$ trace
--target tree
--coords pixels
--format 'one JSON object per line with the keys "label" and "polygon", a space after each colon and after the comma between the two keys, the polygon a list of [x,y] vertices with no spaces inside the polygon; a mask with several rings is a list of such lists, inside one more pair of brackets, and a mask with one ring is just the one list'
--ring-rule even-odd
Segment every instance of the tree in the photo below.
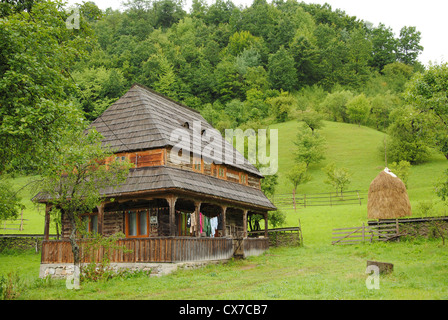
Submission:
{"label": "tree", "polygon": [[386,94],[378,94],[371,98],[370,102],[371,106],[369,117],[369,124],[374,125],[377,130],[386,130],[390,124],[389,116],[392,110],[396,109],[400,104],[400,100],[398,96],[388,93]]}
{"label": "tree", "polygon": [[[388,160],[398,162],[402,160],[406,160],[412,164],[416,164],[426,162],[429,156],[429,135],[431,126],[424,114],[420,113],[411,106],[403,106],[392,111],[390,117],[392,121],[387,131],[389,135],[386,141],[387,147],[387,156]],[[380,151],[384,153],[384,148]]]}
{"label": "tree", "polygon": [[445,156],[448,160],[448,84],[448,62],[440,65],[432,65],[422,74],[416,74],[412,79],[406,91],[405,101],[414,106],[417,112],[421,112],[425,115],[427,120],[431,120],[432,124],[429,128],[432,132],[434,144]]}
{"label": "tree", "polygon": [[372,44],[372,56],[371,60],[370,65],[375,68],[379,71],[383,70],[384,66],[395,62],[397,58],[398,44],[398,40],[396,39],[392,29],[390,27],[386,27],[384,24],[380,23],[377,28],[375,28],[370,32],[370,36]]}
{"label": "tree", "polygon": [[74,265],[79,267],[80,255],[77,232],[81,223],[81,214],[90,212],[102,202],[104,198],[99,191],[106,187],[114,187],[125,181],[131,164],[124,162],[111,162],[106,164],[105,159],[114,155],[111,151],[101,146],[102,136],[92,128],[86,135],[75,129],[64,136],[59,152],[50,156],[52,160],[48,165],[42,177],[37,183],[37,187],[41,194],[48,199],[48,204],[61,210],[69,222],[71,229],[69,237],[74,259]]}
{"label": "tree", "polygon": [[79,90],[77,96],[80,102],[86,118],[93,121],[95,119],[109,106],[119,98],[124,93],[125,85],[125,80],[121,71],[116,69],[107,69],[103,67],[97,68],[86,68],[81,71],[75,71],[72,75],[78,86]]}
{"label": "tree", "polygon": [[382,72],[389,88],[396,92],[403,92],[405,88],[406,83],[410,80],[414,72],[414,68],[412,66],[405,64],[401,62],[395,62],[384,66]]}
{"label": "tree", "polygon": [[398,42],[398,60],[403,63],[410,65],[414,65],[417,61],[419,54],[423,51],[423,47],[420,45],[421,37],[421,32],[417,31],[415,26],[409,27],[405,26],[400,30],[400,34]]}
{"label": "tree", "polygon": [[70,69],[77,59],[84,57],[92,43],[92,30],[81,15],[79,29],[68,29],[66,23],[68,16],[60,2],[40,1],[17,1],[25,5],[22,9],[18,7],[0,20],[0,40],[2,47],[0,54],[0,143],[2,147],[0,153],[0,172],[11,168],[13,160],[15,168],[35,168],[40,161],[46,161],[45,147],[50,146],[52,141],[56,140],[65,127],[70,127],[74,110],[73,105],[67,102],[76,89],[70,74]]}
{"label": "tree", "polygon": [[353,93],[350,91],[344,90],[342,91],[338,91],[328,94],[324,100],[320,105],[321,109],[329,113],[333,120],[336,121],[348,122],[347,109],[347,104],[353,97]]}
{"label": "tree", "polygon": [[295,67],[295,63],[294,59],[288,51],[282,46],[277,52],[269,56],[268,67],[268,77],[272,88],[278,90],[282,89],[286,91],[290,91],[295,90],[298,82],[297,73]]}
{"label": "tree", "polygon": [[448,203],[448,169],[444,171],[443,176],[437,184],[436,187],[436,193],[447,205]]}
{"label": "tree", "polygon": [[160,0],[152,2],[155,20],[154,27],[157,28],[161,27],[162,28],[168,28],[174,24],[180,21],[186,14],[182,7],[182,0]]}
{"label": "tree", "polygon": [[316,164],[325,159],[325,139],[317,132],[312,133],[310,130],[304,129],[300,129],[296,139],[294,142],[297,148],[295,154],[295,158],[296,162],[301,163],[305,163],[308,168],[311,163]]}
{"label": "tree", "polygon": [[350,178],[351,174],[348,169],[341,167],[342,168],[337,168],[334,163],[332,163],[323,168],[322,170],[327,174],[327,178],[324,182],[331,185],[336,189],[337,194],[340,190],[341,196],[343,195],[343,191],[351,182]]}
{"label": "tree", "polygon": [[313,110],[309,110],[304,112],[299,116],[299,121],[303,121],[304,125],[308,127],[312,132],[313,135],[315,131],[315,130],[320,129],[324,126],[323,119],[323,115]]}
{"label": "tree", "polygon": [[311,180],[311,177],[307,171],[307,164],[303,163],[298,163],[293,166],[293,168],[288,172],[287,176],[288,180],[293,184],[293,188],[294,192],[293,195],[294,209],[296,206],[295,196],[297,189],[298,186],[306,183]]}
{"label": "tree", "polygon": [[295,192],[296,191],[298,186],[305,183],[310,181],[311,177],[307,171],[307,165],[304,163],[298,163],[293,166],[293,167],[289,172],[287,175],[288,180],[293,184],[293,188]]}
{"label": "tree", "polygon": [[347,114],[350,120],[360,126],[366,121],[370,111],[371,105],[370,107],[370,102],[363,93],[359,95],[350,100],[347,104]]}
{"label": "tree", "polygon": [[297,105],[297,101],[294,96],[286,92],[282,92],[279,97],[268,98],[266,102],[270,105],[270,112],[275,118],[276,122],[284,122],[288,120],[291,111],[295,109]]}
{"label": "tree", "polygon": [[21,203],[21,199],[18,195],[18,191],[13,189],[12,185],[9,182],[3,174],[0,178],[0,222],[11,219],[15,219],[18,215],[19,211],[24,208]]}
{"label": "tree", "polygon": [[411,165],[408,161],[402,160],[397,163],[398,162],[393,162],[392,164],[388,165],[389,169],[401,180],[405,185],[407,189],[408,186],[408,178],[410,173]]}

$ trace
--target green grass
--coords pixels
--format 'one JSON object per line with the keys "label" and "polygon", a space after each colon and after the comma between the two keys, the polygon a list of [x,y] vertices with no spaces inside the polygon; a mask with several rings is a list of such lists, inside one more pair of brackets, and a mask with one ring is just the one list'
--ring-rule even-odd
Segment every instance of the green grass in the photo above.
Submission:
{"label": "green grass", "polygon": [[[300,248],[272,248],[261,256],[209,266],[194,270],[181,270],[164,277],[140,277],[123,280],[117,279],[100,283],[85,283],[79,291],[67,290],[63,280],[55,280],[48,282],[37,280],[40,259],[40,255],[30,252],[18,255],[0,254],[0,274],[6,274],[11,271],[18,270],[27,284],[18,299],[326,299],[409,299],[413,300],[434,299],[448,299],[448,246],[437,239],[422,239],[392,243],[380,243],[339,246],[331,246],[332,228],[359,226],[367,221],[367,204],[365,199],[362,204],[332,207],[312,207],[284,210],[287,216],[287,225],[296,226],[301,221],[305,246]],[[315,193],[332,191],[330,186],[324,183],[324,174],[320,169],[332,160],[339,166],[347,167],[353,173],[351,189],[368,190],[369,184],[384,167],[384,160],[378,150],[385,135],[372,129],[346,124],[327,122],[322,132],[328,143],[327,159],[323,163],[309,167],[313,180],[300,188],[299,193]],[[448,162],[440,155],[435,154],[429,163],[412,167],[409,179],[409,195],[413,208],[419,201],[430,200],[437,201],[433,188],[441,172],[447,168]],[[296,120],[271,127],[279,129],[279,193],[291,193],[292,186],[284,177],[293,162],[293,143],[298,127]],[[365,283],[367,276],[365,272],[367,259],[394,263],[394,273],[380,277],[380,290],[367,290]],[[29,229],[40,233],[43,228],[43,211],[29,210],[26,215],[36,215]],[[446,207],[438,203],[435,214],[445,214]],[[17,184],[26,181],[18,179]],[[26,229],[23,233],[32,233]]]}

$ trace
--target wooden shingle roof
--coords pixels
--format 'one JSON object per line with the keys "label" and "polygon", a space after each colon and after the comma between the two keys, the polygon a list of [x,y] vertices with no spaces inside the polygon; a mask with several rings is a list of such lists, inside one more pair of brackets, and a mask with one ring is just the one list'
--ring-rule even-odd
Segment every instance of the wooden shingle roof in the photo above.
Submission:
{"label": "wooden shingle roof", "polygon": [[[257,207],[262,210],[276,210],[276,208],[264,194],[261,190],[251,187],[194,172],[166,166],[155,166],[135,169],[131,169],[125,182],[116,187],[110,187],[100,190],[101,195],[105,197],[132,196],[136,194],[146,194],[150,195],[154,193],[170,191],[175,192],[183,191],[203,197],[208,197],[217,198],[239,203],[243,206],[252,206]],[[44,203],[51,199],[48,194],[42,193],[38,193],[32,200]]]}
{"label": "wooden shingle roof", "polygon": [[[91,125],[104,136],[103,144],[109,146],[116,152],[129,152],[164,147],[173,147],[176,143],[170,140],[171,133],[177,129],[189,130],[190,135],[195,139],[201,139],[202,149],[208,142],[204,138],[193,134],[193,123],[199,121],[202,129],[214,129],[211,125],[195,110],[174,101],[150,89],[138,84],[134,84],[127,93],[112,105],[99,117]],[[261,173],[220,135],[222,151],[231,150],[233,161],[227,164],[256,175],[262,177]],[[221,153],[217,152],[211,156],[215,163],[224,163],[225,158]],[[189,123],[189,128],[184,127],[185,123]],[[190,145],[193,152],[192,141]]]}
{"label": "wooden shingle roof", "polygon": [[225,199],[243,204],[248,204],[259,207],[265,210],[276,210],[276,208],[267,198],[261,190],[232,182],[194,172],[171,167],[161,166],[155,167],[148,167],[136,169],[131,169],[126,182],[119,186],[114,188],[111,187],[101,191],[103,195],[109,197],[122,196],[126,194],[131,195],[136,192],[154,192],[168,190],[181,190],[205,196],[219,197],[221,199]]}

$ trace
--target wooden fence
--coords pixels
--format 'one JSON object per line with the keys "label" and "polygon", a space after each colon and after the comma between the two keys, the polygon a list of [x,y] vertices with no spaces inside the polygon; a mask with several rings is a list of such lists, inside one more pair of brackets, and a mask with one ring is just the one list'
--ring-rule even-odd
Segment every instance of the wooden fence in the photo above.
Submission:
{"label": "wooden fence", "polygon": [[[269,246],[303,246],[303,237],[302,233],[301,226],[297,227],[279,228],[272,229],[268,229]],[[264,235],[264,230],[259,231],[251,231],[247,233],[249,237]]]}
{"label": "wooden fence", "polygon": [[396,221],[392,222],[374,225],[366,226],[364,223],[361,227],[341,228],[333,229],[332,245],[341,244],[352,244],[364,242],[385,241],[396,239],[399,237],[399,223]]}
{"label": "wooden fence", "polygon": [[333,229],[332,244],[351,244],[365,242],[399,240],[400,237],[405,236],[411,237],[426,236],[437,236],[448,231],[448,216],[441,216],[437,217],[416,217],[410,218],[388,219],[373,220],[369,221],[367,226],[364,224],[360,227],[345,228]]}
{"label": "wooden fence", "polygon": [[[83,257],[82,263],[96,262],[100,262],[107,253],[111,263],[115,262],[119,263],[124,262],[179,262],[213,260],[224,260],[232,257],[235,251],[234,240],[230,238],[204,238],[182,237],[157,237],[155,238],[125,239],[118,240],[116,244],[121,249],[110,249],[106,253],[103,248],[93,250],[87,252],[86,245],[86,241],[80,243],[81,256]],[[66,240],[43,241],[42,250],[41,263],[73,263],[73,256],[70,242]],[[244,256],[248,256],[269,249],[269,243],[267,239],[243,239],[242,246],[246,252]]]}
{"label": "wooden fence", "polygon": [[279,208],[288,209],[301,207],[305,208],[315,206],[326,206],[349,205],[362,205],[362,200],[366,199],[367,193],[366,191],[354,190],[356,191],[346,191],[341,194],[335,192],[311,194],[296,194],[292,193],[284,194],[279,194],[272,196],[271,200],[274,205]]}
{"label": "wooden fence", "polygon": [[28,221],[28,219],[24,219],[23,216],[23,209],[21,212],[20,218],[16,219],[8,220],[3,221],[2,225],[0,225],[0,230],[6,230],[23,231],[26,224],[25,221]]}

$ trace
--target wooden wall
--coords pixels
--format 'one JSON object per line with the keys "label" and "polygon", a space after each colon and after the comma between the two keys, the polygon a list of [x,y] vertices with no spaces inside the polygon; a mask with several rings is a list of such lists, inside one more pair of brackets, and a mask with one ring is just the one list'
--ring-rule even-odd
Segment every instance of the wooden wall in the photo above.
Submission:
{"label": "wooden wall", "polygon": [[[158,148],[160,149],[155,149],[138,152],[124,153],[118,153],[106,160],[106,164],[116,160],[117,156],[120,161],[122,156],[130,162],[134,164],[136,168],[166,165],[177,168],[196,172],[216,177],[221,179],[243,184],[252,187],[260,189],[261,187],[260,182],[260,178],[254,175],[223,164],[208,164],[203,161],[203,159],[198,159],[190,155],[190,159],[189,163],[185,163],[177,164],[171,161],[169,155],[170,149]],[[219,177],[218,172],[219,167],[224,169],[224,177]],[[199,171],[194,165],[194,161],[198,161],[202,162]],[[245,175],[246,179],[242,179],[242,175]]]}
{"label": "wooden wall", "polygon": [[[201,171],[195,169],[193,164],[195,159],[191,155],[189,163],[185,163],[177,164],[171,161],[169,154],[170,150],[167,150],[167,154],[165,159],[168,166],[191,171],[198,172],[203,174],[208,175],[225,180],[243,184],[254,188],[261,189],[261,182],[260,178],[255,175],[237,169],[223,164],[208,164],[201,159]],[[224,177],[220,177],[218,174],[218,169],[223,167],[224,171]],[[245,181],[241,179],[241,175],[245,175],[246,178]]]}

